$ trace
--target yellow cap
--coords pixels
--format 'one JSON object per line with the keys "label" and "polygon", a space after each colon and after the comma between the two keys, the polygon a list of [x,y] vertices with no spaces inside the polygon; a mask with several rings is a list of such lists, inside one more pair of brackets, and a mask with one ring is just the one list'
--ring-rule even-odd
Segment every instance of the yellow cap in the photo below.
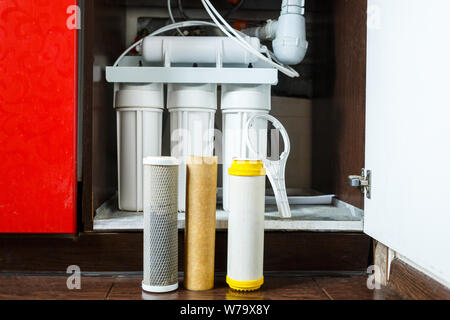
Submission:
{"label": "yellow cap", "polygon": [[233,160],[231,167],[230,169],[229,167],[229,175],[240,176],[265,176],[266,174],[266,170],[263,165],[262,161],[256,160]]}
{"label": "yellow cap", "polygon": [[226,276],[226,281],[230,288],[237,291],[254,291],[260,289],[264,282],[264,277],[260,278],[262,279],[247,281],[240,281],[234,280]]}

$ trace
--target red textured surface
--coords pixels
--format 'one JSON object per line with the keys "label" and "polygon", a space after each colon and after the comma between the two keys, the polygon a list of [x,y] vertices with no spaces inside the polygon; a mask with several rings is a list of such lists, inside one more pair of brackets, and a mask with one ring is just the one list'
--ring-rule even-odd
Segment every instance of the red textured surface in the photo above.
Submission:
{"label": "red textured surface", "polygon": [[76,50],[77,30],[68,30],[66,22],[69,16],[66,12],[69,5],[76,4],[76,0],[0,0],[0,182],[0,233],[76,233],[76,99],[77,55]]}

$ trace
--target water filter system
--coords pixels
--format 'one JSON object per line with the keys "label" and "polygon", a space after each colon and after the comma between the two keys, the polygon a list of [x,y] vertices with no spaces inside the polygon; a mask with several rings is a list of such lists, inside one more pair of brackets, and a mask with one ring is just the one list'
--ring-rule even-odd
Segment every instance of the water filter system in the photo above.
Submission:
{"label": "water filter system", "polygon": [[[119,209],[126,211],[144,211],[144,280],[141,287],[146,291],[153,292],[171,291],[178,287],[177,221],[178,213],[185,213],[187,226],[185,235],[189,242],[189,248],[209,248],[206,256],[196,255],[197,250],[191,250],[185,266],[188,273],[187,289],[200,290],[210,288],[214,269],[215,199],[217,183],[217,164],[223,164],[223,208],[229,213],[228,232],[228,259],[227,282],[232,289],[244,291],[258,289],[263,283],[264,219],[266,173],[272,186],[281,218],[290,218],[291,214],[285,186],[285,167],[290,151],[289,135],[280,122],[269,115],[271,108],[271,87],[278,84],[278,71],[292,78],[300,76],[290,65],[297,65],[304,59],[308,46],[305,33],[304,0],[283,0],[279,21],[268,21],[264,26],[238,31],[233,29],[208,0],[200,0],[213,22],[199,21],[184,21],[166,26],[138,41],[125,51],[112,66],[106,68],[106,79],[114,84],[114,101],[117,114],[118,143]],[[267,159],[267,132],[270,124],[283,135],[285,150],[277,161]],[[186,36],[161,36],[165,31],[203,25],[219,29],[223,36],[206,37]],[[169,112],[171,157],[161,157],[163,111],[166,106]],[[214,155],[217,138],[215,131],[215,117],[219,104],[222,115],[222,152],[218,160]],[[214,159],[214,163],[192,163],[193,159]],[[261,43],[268,40],[272,41],[274,53]],[[134,48],[140,55],[128,55]],[[197,236],[198,232],[211,235],[207,237]],[[195,266],[208,267],[203,272]],[[167,97],[164,105],[164,89]]]}

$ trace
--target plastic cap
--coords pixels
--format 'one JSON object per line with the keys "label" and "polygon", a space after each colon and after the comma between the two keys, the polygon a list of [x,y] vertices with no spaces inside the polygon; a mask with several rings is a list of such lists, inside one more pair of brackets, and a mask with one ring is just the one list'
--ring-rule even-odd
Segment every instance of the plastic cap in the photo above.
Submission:
{"label": "plastic cap", "polygon": [[238,109],[266,110],[270,111],[271,107],[271,85],[244,85],[228,84],[224,84],[222,87],[221,110]]}
{"label": "plastic cap", "polygon": [[226,281],[228,285],[229,285],[231,289],[239,291],[253,291],[257,290],[263,285],[264,281],[264,277],[261,277],[263,278],[257,280],[243,281],[234,280],[227,276],[226,277]]}
{"label": "plastic cap", "polygon": [[147,165],[164,166],[176,166],[180,165],[180,161],[176,158],[172,157],[163,157],[151,156],[143,159],[143,165]]}
{"label": "plastic cap", "polygon": [[121,84],[120,89],[116,94],[115,108],[155,108],[162,109],[164,108],[164,104],[163,85],[159,83],[153,84]]}
{"label": "plastic cap", "polygon": [[168,90],[167,105],[168,109],[183,108],[191,108],[212,109],[217,110],[217,85],[213,84],[168,84]]}
{"label": "plastic cap", "polygon": [[238,176],[265,176],[266,174],[266,170],[263,165],[263,162],[259,160],[242,160],[236,159],[232,161],[231,169],[230,167],[229,170],[229,175]]}

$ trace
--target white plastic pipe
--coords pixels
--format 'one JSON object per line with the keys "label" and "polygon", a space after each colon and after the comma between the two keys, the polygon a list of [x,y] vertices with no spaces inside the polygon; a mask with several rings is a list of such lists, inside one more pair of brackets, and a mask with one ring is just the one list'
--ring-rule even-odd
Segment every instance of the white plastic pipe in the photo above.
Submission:
{"label": "white plastic pipe", "polygon": [[306,40],[306,26],[305,17],[303,16],[304,10],[304,0],[283,0],[281,15],[278,21],[275,39],[272,41],[275,57],[281,62],[290,65],[295,65],[300,63],[304,58],[306,54],[308,46],[308,42]]}
{"label": "white plastic pipe", "polygon": [[283,0],[281,14],[278,21],[268,20],[264,26],[243,30],[242,32],[250,36],[259,38],[261,40],[271,40],[273,47],[275,57],[282,63],[289,65],[296,65],[302,62],[306,54],[308,47],[308,43],[306,39],[306,23],[304,15],[304,10],[305,0]]}
{"label": "white plastic pipe", "polygon": [[250,28],[243,30],[243,34],[244,33],[252,37],[255,37],[261,40],[268,40],[272,41],[275,37],[278,23],[278,21],[274,20],[268,20],[264,26],[262,26]]}

